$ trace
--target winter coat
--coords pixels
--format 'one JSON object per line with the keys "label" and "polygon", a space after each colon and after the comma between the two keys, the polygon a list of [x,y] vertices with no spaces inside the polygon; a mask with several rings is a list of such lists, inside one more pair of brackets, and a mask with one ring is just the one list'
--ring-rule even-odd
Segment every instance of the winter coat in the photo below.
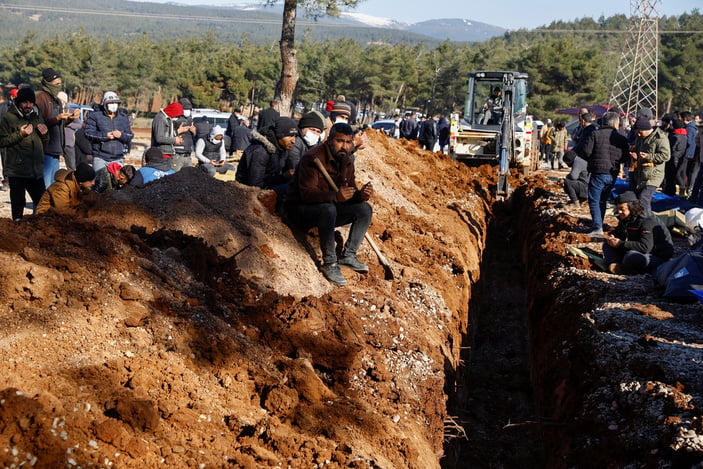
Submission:
{"label": "winter coat", "polygon": [[263,188],[270,188],[285,182],[282,175],[284,162],[287,155],[287,152],[278,146],[271,129],[270,128],[261,132],[257,131],[252,131],[252,143],[245,149],[237,168],[235,179],[242,184]]}
{"label": "winter coat", "polygon": [[568,142],[568,132],[565,128],[555,130],[553,137],[554,139],[554,150],[558,152],[562,152],[566,149]]}
{"label": "winter coat", "polygon": [[630,171],[632,181],[636,190],[649,186],[659,187],[664,178],[665,172],[665,164],[670,158],[670,149],[668,137],[661,129],[656,128],[644,139],[638,136],[635,142],[635,151],[644,156],[639,158],[632,163],[636,166],[633,173],[632,168]]}
{"label": "winter coat", "polygon": [[251,143],[251,136],[252,130],[244,125],[239,125],[234,128],[230,148],[230,152],[241,150],[245,150]]}
{"label": "winter coat", "polygon": [[176,119],[178,116],[171,116],[167,115],[166,110],[162,108],[155,116],[152,122],[151,137],[151,147],[158,147],[164,155],[172,155],[176,154],[174,146],[176,139],[176,130],[177,132]]}
{"label": "winter coat", "polygon": [[687,145],[687,137],[686,133],[684,129],[676,129],[669,133],[668,138],[670,146],[670,160],[678,161],[685,153]]}
{"label": "winter coat", "polygon": [[[91,141],[91,145],[92,155],[108,162],[116,161],[124,159],[124,155],[128,151],[129,145],[134,136],[130,124],[128,116],[120,109],[114,116],[110,116],[105,109],[101,106],[99,110],[90,112],[86,121],[85,132],[86,137]],[[119,139],[111,139],[106,135],[115,130],[121,131],[121,135]]]}
{"label": "winter coat", "polygon": [[587,162],[572,151],[568,151],[564,157],[564,162],[571,167],[571,171],[565,178],[581,182],[588,183],[590,179],[590,175],[587,169]]}
{"label": "winter coat", "polygon": [[319,142],[317,145],[309,146],[302,136],[297,136],[296,140],[292,148],[288,150],[286,159],[284,163],[283,171],[291,170],[295,170],[297,166],[303,155],[313,148],[318,146],[323,142]]}
{"label": "winter coat", "polygon": [[42,196],[37,206],[36,211],[37,214],[45,213],[51,210],[64,214],[71,214],[76,212],[76,208],[80,202],[80,185],[74,178],[74,172],[66,169],[59,169],[55,175],[55,182],[50,185]]}
{"label": "winter coat", "polygon": [[[321,161],[338,189],[349,187],[356,187],[354,158],[350,156],[345,158],[337,158],[333,156],[330,147],[330,143],[326,142],[305,154],[299,164],[288,190],[286,203],[291,205],[302,204],[336,203],[337,192],[332,189],[327,180],[314,162],[316,158]],[[348,202],[361,202],[359,189]]]}
{"label": "winter coat", "polygon": [[686,124],[685,129],[687,133],[687,145],[685,155],[688,159],[693,159],[695,155],[696,144],[696,140],[698,129],[693,121]]}
{"label": "winter coat", "polygon": [[[0,148],[6,148],[6,154],[4,164],[4,177],[12,177],[38,179],[43,178],[43,167],[44,149],[49,140],[48,133],[41,136],[36,125],[45,123],[36,106],[28,116],[24,116],[16,106],[12,105],[0,123]],[[27,124],[32,124],[34,128],[32,134],[22,137],[20,135],[20,128]]]}
{"label": "winter coat", "polygon": [[58,98],[54,96],[45,88],[36,94],[36,104],[48,129],[49,141],[45,149],[45,154],[57,157],[64,155],[65,135],[64,126],[66,121],[57,119],[58,114],[62,112],[62,105]]}
{"label": "winter coat", "polygon": [[622,136],[617,130],[612,127],[606,126],[589,131],[587,126],[582,134],[582,140],[574,149],[578,155],[588,162],[588,170],[591,175],[596,174],[610,174],[616,177],[619,172],[621,162],[627,158],[629,148],[626,137]]}

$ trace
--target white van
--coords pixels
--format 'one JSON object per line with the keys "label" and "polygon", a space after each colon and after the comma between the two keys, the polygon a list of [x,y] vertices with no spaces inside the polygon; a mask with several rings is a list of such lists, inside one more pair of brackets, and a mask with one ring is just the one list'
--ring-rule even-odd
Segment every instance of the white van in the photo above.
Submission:
{"label": "white van", "polygon": [[197,122],[198,119],[204,116],[207,117],[208,122],[213,126],[218,125],[221,127],[226,129],[228,126],[229,120],[231,113],[224,112],[209,108],[193,108],[192,111],[192,116],[193,120]]}

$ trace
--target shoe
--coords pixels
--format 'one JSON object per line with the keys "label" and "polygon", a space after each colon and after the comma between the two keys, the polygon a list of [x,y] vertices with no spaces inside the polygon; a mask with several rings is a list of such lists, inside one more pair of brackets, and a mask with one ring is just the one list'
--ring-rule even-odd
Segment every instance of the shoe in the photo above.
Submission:
{"label": "shoe", "polygon": [[566,207],[573,208],[580,208],[581,206],[581,205],[580,201],[576,200],[577,201],[572,201],[566,204]]}
{"label": "shoe", "polygon": [[321,268],[323,275],[333,284],[339,286],[343,286],[347,284],[346,280],[342,274],[338,263],[334,263],[332,264],[324,264]]}
{"label": "shoe", "polygon": [[608,271],[612,274],[618,275],[622,274],[622,267],[620,264],[616,263],[612,263],[608,265]]}
{"label": "shoe", "polygon": [[602,229],[602,228],[585,227],[580,229],[579,228],[578,232],[589,235],[593,237],[604,237],[604,233]]}
{"label": "shoe", "polygon": [[355,271],[361,273],[369,273],[369,267],[359,261],[356,255],[351,254],[347,254],[338,259],[338,265],[350,268]]}

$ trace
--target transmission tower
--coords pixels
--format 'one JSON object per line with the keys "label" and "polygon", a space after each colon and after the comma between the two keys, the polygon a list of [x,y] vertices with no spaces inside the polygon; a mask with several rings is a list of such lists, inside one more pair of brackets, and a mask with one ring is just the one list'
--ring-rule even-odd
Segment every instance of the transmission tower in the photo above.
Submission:
{"label": "transmission tower", "polygon": [[662,0],[630,0],[631,18],[625,45],[616,75],[609,104],[618,107],[628,115],[635,115],[636,111],[642,108],[649,108],[653,111],[654,117],[658,116],[657,107],[658,81],[658,60],[659,38],[657,5]]}

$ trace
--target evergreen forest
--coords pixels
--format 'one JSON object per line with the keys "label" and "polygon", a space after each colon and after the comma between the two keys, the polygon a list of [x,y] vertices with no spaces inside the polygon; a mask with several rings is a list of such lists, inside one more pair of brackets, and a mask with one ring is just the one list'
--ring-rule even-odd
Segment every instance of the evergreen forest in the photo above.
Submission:
{"label": "evergreen forest", "polygon": [[[607,103],[627,36],[628,18],[621,15],[596,19],[585,18],[574,22],[556,22],[537,30],[517,30],[481,43],[427,42],[362,42],[352,37],[314,38],[302,27],[298,29],[296,43],[300,77],[294,99],[300,111],[342,93],[359,104],[359,108],[387,114],[404,109],[444,112],[459,110],[463,107],[467,71],[484,69],[525,71],[530,74],[529,112],[538,118],[559,118],[553,111],[568,107]],[[190,97],[196,107],[215,107],[228,110],[256,105],[264,107],[271,98],[280,75],[280,57],[277,36],[267,41],[251,41],[245,34],[235,41],[223,39],[211,31],[187,37],[156,38],[147,32],[131,37],[89,34],[79,28],[44,38],[31,31],[0,48],[0,82],[38,85],[42,68],[52,67],[61,73],[68,92],[74,100],[89,103],[107,90],[116,90],[121,96],[125,107],[147,113],[178,97]],[[698,10],[680,16],[660,18],[659,85],[659,114],[680,109],[698,113],[703,105],[703,89],[697,82],[703,74],[703,17]]]}

